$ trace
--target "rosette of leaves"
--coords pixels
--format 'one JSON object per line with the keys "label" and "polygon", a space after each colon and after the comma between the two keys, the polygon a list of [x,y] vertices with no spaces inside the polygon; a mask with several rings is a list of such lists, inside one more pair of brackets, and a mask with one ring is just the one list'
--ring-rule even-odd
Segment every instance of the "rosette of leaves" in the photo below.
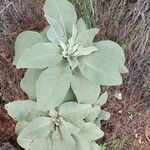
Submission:
{"label": "rosette of leaves", "polygon": [[[27,150],[99,150],[99,145],[94,141],[102,137],[104,133],[99,129],[99,127],[94,124],[89,118],[93,117],[91,110],[95,108],[90,104],[80,104],[74,101],[64,103],[59,107],[53,110],[45,111],[41,111],[37,109],[37,102],[30,100],[23,101],[15,101],[8,104],[5,107],[11,117],[17,121],[16,132],[18,135],[17,141],[20,146]],[[100,120],[107,119],[104,115]],[[100,109],[95,119],[99,117]],[[97,101],[97,105],[101,106],[104,101],[100,105]]]}
{"label": "rosette of leaves", "polygon": [[82,103],[93,104],[93,101],[97,100],[100,94],[100,85],[112,86],[113,85],[120,85],[122,82],[121,73],[126,73],[128,69],[124,66],[125,60],[123,49],[119,45],[114,42],[107,40],[106,41],[94,42],[94,38],[99,31],[100,30],[96,28],[88,29],[85,23],[82,18],[77,21],[77,15],[75,11],[74,7],[71,3],[66,0],[46,0],[43,10],[47,20],[50,25],[41,33],[30,31],[26,31],[20,34],[17,38],[15,45],[15,56],[13,64],[17,65],[17,68],[28,68],[24,78],[21,82],[21,86],[23,90],[27,93],[30,99],[37,99],[37,105],[38,109],[42,111],[46,111],[50,109],[53,109],[57,106],[62,103],[64,98],[70,87],[76,96],[78,103]]}
{"label": "rosette of leaves", "polygon": [[73,5],[66,0],[46,0],[43,10],[46,18],[50,25],[44,31],[40,33],[32,31],[27,31],[20,33],[16,40],[15,47],[15,57],[13,63],[18,68],[27,68],[24,78],[21,81],[20,85],[22,89],[28,96],[30,100],[22,101],[17,101],[7,104],[6,107],[9,115],[17,121],[16,132],[18,135],[17,141],[20,146],[27,150],[33,150],[37,149],[41,150],[85,150],[98,150],[99,146],[94,141],[103,136],[103,132],[99,128],[99,124],[101,120],[107,120],[111,114],[101,109],[101,106],[104,105],[108,97],[107,91],[100,96],[100,85],[112,86],[113,85],[120,85],[122,82],[121,73],[125,73],[129,70],[124,66],[125,60],[124,52],[118,44],[108,40],[104,41],[94,42],[94,39],[99,30],[98,28],[88,29],[82,18],[77,21],[77,16]]}

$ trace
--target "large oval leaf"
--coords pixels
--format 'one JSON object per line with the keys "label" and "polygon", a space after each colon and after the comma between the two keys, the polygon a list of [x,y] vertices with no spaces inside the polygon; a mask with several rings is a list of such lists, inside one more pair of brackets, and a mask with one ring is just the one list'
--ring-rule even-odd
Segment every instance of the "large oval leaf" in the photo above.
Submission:
{"label": "large oval leaf", "polygon": [[9,103],[5,105],[5,108],[10,116],[14,119],[18,121],[32,121],[34,118],[48,114],[46,112],[42,112],[37,110],[37,103],[33,101],[29,100],[24,100],[26,101],[16,101]]}
{"label": "large oval leaf", "polygon": [[68,102],[66,103],[65,103],[60,107],[59,112],[60,116],[62,116],[65,120],[74,124],[77,126],[80,125],[83,120],[87,116],[89,111],[90,111],[91,107],[91,105],[85,104],[79,104],[75,102]]}
{"label": "large oval leaf", "polygon": [[[60,41],[66,42],[67,40],[67,38],[64,34],[64,33],[62,29],[55,19],[50,19],[51,25],[47,32],[47,36],[50,41],[59,45]],[[47,15],[47,18],[49,21],[48,17]]]}
{"label": "large oval leaf", "polygon": [[104,40],[106,41],[102,41],[94,43],[94,46],[98,48],[100,53],[101,53],[101,55],[111,62],[115,64],[119,69],[120,73],[128,73],[128,69],[124,66],[125,61],[125,57],[123,49],[116,43],[112,41],[108,40]]}
{"label": "large oval leaf", "polygon": [[114,64],[104,57],[98,52],[97,52],[85,57],[81,58],[79,62],[79,67],[82,73],[87,79],[96,84],[103,85],[120,85],[122,83],[122,79],[118,69]]}
{"label": "large oval leaf", "polygon": [[29,99],[36,100],[36,83],[40,75],[43,71],[44,70],[34,69],[28,69],[25,74],[23,78],[20,83],[20,86],[23,91],[28,95]]}
{"label": "large oval leaf", "polygon": [[67,64],[63,63],[57,65],[52,68],[49,68],[44,71],[39,78],[37,82],[36,93],[37,91],[37,100],[38,108],[41,110],[47,110],[52,109],[60,104],[63,100],[70,87],[71,77],[72,77],[70,68]]}
{"label": "large oval leaf", "polygon": [[86,118],[86,121],[90,122],[94,122],[97,117],[99,116],[100,112],[100,107],[96,105],[97,106],[92,107],[92,108],[89,112]]}
{"label": "large oval leaf", "polygon": [[92,83],[85,78],[81,73],[82,72],[76,72],[73,74],[73,78],[71,83],[71,87],[76,96],[79,103],[84,104],[93,104],[98,98],[100,94],[100,86]]}
{"label": "large oval leaf", "polygon": [[82,136],[87,139],[89,143],[98,139],[104,136],[104,132],[93,123],[89,122],[88,123],[84,123],[80,125],[80,130],[81,128],[80,132],[79,132],[76,134]]}
{"label": "large oval leaf", "polygon": [[50,17],[51,18],[57,20],[62,29],[63,29],[64,33],[69,32],[67,33],[71,33],[73,24],[75,24],[77,20],[77,17],[76,12],[73,5],[67,0],[46,0],[45,4],[43,10],[44,8],[44,12],[47,19],[48,16],[48,20],[51,25]]}
{"label": "large oval leaf", "polygon": [[94,38],[99,31],[99,29],[95,28],[91,29],[89,29],[84,31],[79,34],[77,38],[75,43],[78,44],[76,43],[80,43],[80,46],[87,47],[92,46]]}
{"label": "large oval leaf", "polygon": [[50,43],[39,43],[35,45],[29,49],[23,54],[19,60],[19,62],[17,64],[17,68],[31,68],[35,69],[34,68],[38,69],[47,67],[56,65],[58,63],[62,60],[62,55],[60,53],[59,47],[57,45]]}
{"label": "large oval leaf", "polygon": [[20,134],[17,139],[18,144],[22,147],[26,149],[30,149],[31,146],[33,142],[37,141],[38,140],[42,140],[47,138],[51,131],[52,133],[53,129],[53,123],[52,123],[50,118],[46,117],[42,117],[38,118],[34,120],[25,128],[23,130]]}
{"label": "large oval leaf", "polygon": [[35,141],[31,144],[30,149],[31,150],[51,150],[52,148],[52,141],[51,137],[46,137],[48,138],[37,140],[33,140]]}
{"label": "large oval leaf", "polygon": [[26,50],[30,48],[37,43],[42,42],[47,42],[47,40],[46,36],[44,36],[41,34],[37,32],[31,31],[27,31],[20,33],[17,38],[15,44],[15,55],[14,59],[13,64],[16,65],[22,55]]}

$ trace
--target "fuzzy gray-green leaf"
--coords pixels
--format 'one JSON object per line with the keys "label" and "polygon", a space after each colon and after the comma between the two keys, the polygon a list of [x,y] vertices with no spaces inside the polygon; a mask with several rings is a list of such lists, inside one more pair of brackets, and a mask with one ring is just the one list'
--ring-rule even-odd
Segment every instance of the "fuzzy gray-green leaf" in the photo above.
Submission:
{"label": "fuzzy gray-green leaf", "polygon": [[71,33],[73,24],[75,24],[77,20],[77,17],[74,6],[68,1],[66,0],[46,0],[45,5],[44,3],[44,8],[43,8],[46,18],[48,15],[49,19],[48,20],[51,25],[51,23],[50,18],[52,18],[58,21],[59,25],[60,25],[64,32],[64,33],[66,32],[67,33]]}
{"label": "fuzzy gray-green leaf", "polygon": [[70,67],[65,63],[63,64],[58,64],[52,68],[49,68],[44,71],[40,76],[37,82],[36,90],[37,92],[37,100],[38,108],[41,110],[47,110],[52,109],[60,104],[63,100],[70,87],[71,77],[72,77]]}
{"label": "fuzzy gray-green leaf", "polygon": [[58,126],[54,134],[53,135],[53,150],[71,150],[69,149],[75,150],[75,143],[73,137],[70,135],[78,133],[80,130],[80,129],[76,127],[72,124],[69,122],[67,122],[63,120],[62,119],[61,124],[59,127]]}
{"label": "fuzzy gray-green leaf", "polygon": [[101,138],[104,134],[95,124],[91,123],[85,123],[85,122],[79,127],[81,127],[81,131],[74,135],[73,136],[75,140],[76,144],[76,150],[91,150],[91,144],[97,139]]}
{"label": "fuzzy gray-green leaf", "polygon": [[73,70],[77,67],[79,63],[77,58],[75,57],[71,57],[73,58],[69,58],[68,61],[70,65],[72,70]]}
{"label": "fuzzy gray-green leaf", "polygon": [[97,144],[95,143],[97,142],[92,142],[90,147],[91,149],[89,150],[100,150],[100,146]]}
{"label": "fuzzy gray-green leaf", "polygon": [[29,99],[34,100],[36,100],[36,83],[39,77],[43,70],[33,69],[27,69],[27,70],[23,78],[20,83],[20,86],[23,91],[28,95]]}
{"label": "fuzzy gray-green leaf", "polygon": [[100,86],[92,83],[87,80],[81,73],[82,72],[76,72],[73,74],[73,78],[71,83],[71,87],[77,98],[77,101],[82,104],[82,103],[85,104],[93,104],[94,102],[95,101],[96,101],[99,96],[100,92]]}
{"label": "fuzzy gray-green leaf", "polygon": [[17,68],[23,68],[42,69],[46,67],[53,66],[60,62],[62,59],[62,55],[60,54],[60,50],[58,46],[54,44],[50,43],[39,43],[35,45],[29,49],[23,54],[19,60],[19,62],[17,64]]}
{"label": "fuzzy gray-green leaf", "polygon": [[30,149],[30,147],[34,141],[38,140],[42,140],[46,138],[47,138],[47,137],[50,133],[51,132],[53,131],[53,123],[52,123],[50,118],[46,117],[41,117],[39,118],[38,118],[34,120],[25,128],[23,130],[20,134],[17,139],[18,144],[24,148],[26,149]]}
{"label": "fuzzy gray-green leaf", "polygon": [[102,41],[94,43],[94,47],[95,45],[99,50],[99,51],[103,57],[104,57],[109,60],[109,61],[113,63],[117,66],[118,66],[118,68],[121,74],[122,73],[128,73],[128,69],[124,66],[125,61],[125,57],[123,49],[116,43],[115,42],[108,40],[104,40],[106,41]]}
{"label": "fuzzy gray-green leaf", "polygon": [[90,142],[83,136],[79,134],[77,135],[73,135],[73,137],[75,141],[76,145],[76,149],[74,150],[91,150],[90,147]]}
{"label": "fuzzy gray-green leaf", "polygon": [[91,29],[89,29],[84,31],[79,34],[77,38],[75,43],[78,44],[76,43],[80,43],[80,46],[87,47],[92,46],[94,38],[99,31],[99,29],[95,28]]}
{"label": "fuzzy gray-green leaf", "polygon": [[72,123],[62,120],[61,123],[60,127],[62,134],[66,134],[64,133],[71,134],[75,134],[79,132],[81,130],[72,124]]}
{"label": "fuzzy gray-green leaf", "polygon": [[83,120],[87,116],[89,111],[90,111],[91,107],[91,105],[85,104],[79,104],[75,102],[67,102],[69,103],[65,103],[60,107],[59,112],[59,113],[65,120],[66,118],[66,121],[70,122],[76,125],[76,126],[80,125],[80,124]]}
{"label": "fuzzy gray-green leaf", "polygon": [[36,118],[36,117],[45,115],[47,114],[46,112],[42,112],[37,110],[37,103],[33,101],[29,100],[24,100],[26,101],[16,101],[9,103],[5,105],[5,108],[10,116],[14,119],[18,121],[31,121]]}
{"label": "fuzzy gray-green leaf", "polygon": [[25,121],[18,121],[15,127],[15,132],[18,136],[22,131],[29,123],[30,122]]}
{"label": "fuzzy gray-green leaf", "polygon": [[[59,45],[60,41],[66,42],[67,38],[59,24],[58,25],[57,20],[53,19],[50,19],[51,23],[51,25],[47,32],[47,36],[50,41]],[[47,18],[49,21],[48,17],[47,15]]]}
{"label": "fuzzy gray-green leaf", "polygon": [[108,93],[106,92],[102,94],[96,102],[97,105],[102,106],[107,102],[108,98]]}
{"label": "fuzzy gray-green leaf", "polygon": [[33,140],[35,141],[31,144],[30,149],[31,150],[51,150],[52,148],[52,140],[50,136],[48,137],[43,139],[37,140]]}
{"label": "fuzzy gray-green leaf", "polygon": [[103,131],[98,128],[94,123],[88,122],[86,123],[84,123],[80,125],[80,129],[81,129],[79,133],[76,133],[80,135],[81,135],[89,141],[89,143],[98,139],[104,136],[104,135]]}
{"label": "fuzzy gray-green leaf", "polygon": [[79,67],[82,73],[87,79],[96,84],[103,85],[120,85],[122,82],[122,78],[117,67],[111,62],[107,59],[102,56],[100,56],[102,55],[98,52],[92,54],[87,57],[85,57],[79,60]]}
{"label": "fuzzy gray-green leaf", "polygon": [[102,110],[101,110],[99,115],[98,118],[100,120],[108,120],[110,117],[110,113],[106,111]]}
{"label": "fuzzy gray-green leaf", "polygon": [[65,133],[62,134],[61,129],[57,129],[53,135],[52,140],[53,138],[53,148],[51,149],[56,150],[75,150],[75,143],[73,137],[72,138],[71,134]]}
{"label": "fuzzy gray-green leaf", "polygon": [[79,48],[78,52],[79,50],[79,56],[84,56],[89,55],[95,51],[99,50],[95,47],[93,46],[91,46],[92,47]]}
{"label": "fuzzy gray-green leaf", "polygon": [[92,107],[92,108],[89,112],[86,118],[86,121],[90,122],[94,122],[95,120],[98,116],[100,112],[100,107],[96,105],[97,106]]}
{"label": "fuzzy gray-green leaf", "polygon": [[17,38],[15,42],[15,55],[13,63],[15,66],[24,52],[25,52],[30,48],[36,44],[40,42],[47,42],[47,40],[46,36],[44,36],[41,34],[37,32],[31,31],[27,31],[20,33]]}

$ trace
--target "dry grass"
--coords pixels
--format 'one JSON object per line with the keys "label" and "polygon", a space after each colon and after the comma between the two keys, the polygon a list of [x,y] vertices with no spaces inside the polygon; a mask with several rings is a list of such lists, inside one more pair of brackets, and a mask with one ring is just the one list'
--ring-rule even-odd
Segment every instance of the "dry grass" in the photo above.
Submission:
{"label": "dry grass", "polygon": [[16,0],[10,1],[6,0],[2,2],[0,12],[0,64],[0,92],[3,100],[8,101],[16,99],[24,98],[25,96],[23,92],[21,90],[19,86],[19,82],[25,72],[22,70],[16,70],[14,66],[12,66],[11,62],[12,62],[14,55],[14,45],[16,37],[20,32],[27,30],[34,30],[39,31],[43,29],[46,25],[46,22],[43,16],[42,8],[43,4],[43,0],[39,0],[37,4],[37,0],[31,0],[33,1],[28,0],[22,1],[24,0]]}
{"label": "dry grass", "polygon": [[[115,90],[120,91],[124,94],[122,102],[114,101],[110,100],[106,107],[108,108],[112,115],[111,119],[103,126],[106,134],[105,139],[106,143],[111,143],[107,148],[111,150],[115,149],[121,150],[128,149],[139,150],[137,149],[150,150],[150,143],[146,139],[145,134],[146,126],[148,126],[150,121],[150,99],[149,101],[150,93],[150,36],[150,1],[148,0],[129,1],[119,0],[107,0],[103,1],[96,1],[94,6],[96,7],[95,17],[93,19],[93,25],[99,27],[101,31],[98,36],[99,39],[110,39],[117,42],[123,47],[124,47],[127,60],[126,63],[130,74],[124,78],[124,84],[120,87],[111,89],[111,94]],[[133,116],[133,119],[130,119],[130,115]],[[138,132],[138,136],[136,139],[135,136]],[[117,144],[117,148],[112,147]],[[118,142],[113,143],[116,139]],[[140,144],[140,142],[144,142],[144,144]]]}

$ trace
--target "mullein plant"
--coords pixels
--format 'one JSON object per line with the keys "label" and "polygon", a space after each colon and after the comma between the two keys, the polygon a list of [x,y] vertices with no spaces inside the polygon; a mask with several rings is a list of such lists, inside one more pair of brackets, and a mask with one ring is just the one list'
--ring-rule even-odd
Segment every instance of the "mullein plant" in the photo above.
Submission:
{"label": "mullein plant", "polygon": [[50,25],[40,33],[32,31],[26,31],[18,35],[15,44],[15,57],[13,63],[18,68],[27,68],[24,78],[21,80],[20,85],[23,91],[28,95],[29,99],[23,101],[19,100],[6,104],[5,108],[10,116],[17,121],[16,128],[16,132],[18,135],[17,141],[20,146],[26,150],[99,150],[99,145],[97,145],[95,141],[103,136],[104,134],[100,127],[100,121],[109,119],[110,114],[100,108],[106,103],[108,96],[107,92],[101,93],[100,86],[113,86],[120,85],[122,82],[121,74],[129,72],[128,71],[124,64],[125,60],[123,49],[116,43],[108,40],[96,42],[93,42],[96,35],[100,30],[96,28],[88,29],[83,19],[81,18],[77,21],[77,15],[74,6],[66,0],[46,0],[43,8],[45,17]]}

